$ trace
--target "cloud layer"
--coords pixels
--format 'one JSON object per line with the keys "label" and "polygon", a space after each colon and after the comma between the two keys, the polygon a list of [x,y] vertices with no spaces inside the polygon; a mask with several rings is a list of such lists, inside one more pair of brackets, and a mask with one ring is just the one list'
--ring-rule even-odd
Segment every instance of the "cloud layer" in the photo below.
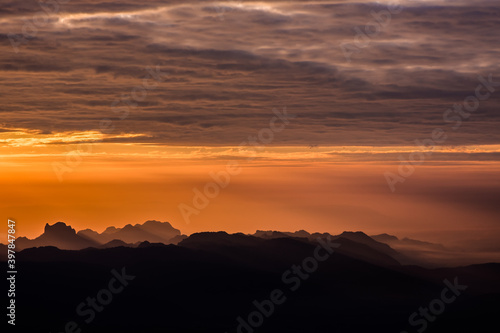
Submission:
{"label": "cloud layer", "polygon": [[[374,146],[411,146],[414,140],[428,138],[434,128],[445,128],[449,135],[446,145],[490,145],[500,143],[500,87],[455,131],[442,119],[445,111],[474,93],[480,75],[500,82],[499,56],[500,4],[496,1],[402,1],[400,12],[383,17],[388,11],[388,2],[303,1],[287,2],[262,1],[258,2],[150,1],[146,3],[71,0],[46,9],[49,15],[41,15],[42,7],[35,2],[1,1],[0,38],[0,84],[1,88],[0,123],[3,128],[19,128],[47,133],[93,133],[104,119],[111,119],[114,129],[109,138],[126,136],[127,141],[165,145],[236,145],[266,126],[273,115],[272,109],[285,107],[297,117],[273,140],[273,145]],[[131,98],[144,90],[134,90],[157,64],[165,77],[154,89],[150,89],[136,101]],[[363,41],[357,32],[376,21],[375,16],[383,22],[378,33]],[[112,104],[118,100],[121,107],[126,99],[133,104],[125,118]],[[341,45],[359,46],[347,62]],[[11,41],[19,47],[15,53]]]}

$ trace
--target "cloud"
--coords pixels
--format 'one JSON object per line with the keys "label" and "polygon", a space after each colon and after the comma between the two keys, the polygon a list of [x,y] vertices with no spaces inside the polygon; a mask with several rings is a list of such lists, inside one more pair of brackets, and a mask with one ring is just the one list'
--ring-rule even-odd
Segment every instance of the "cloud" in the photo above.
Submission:
{"label": "cloud", "polygon": [[[499,48],[498,42],[500,3],[493,1],[404,1],[401,13],[392,15],[391,22],[347,63],[340,47],[341,43],[352,43],[356,35],[355,27],[363,29],[373,18],[371,13],[387,10],[387,2],[305,2],[265,1],[261,2],[155,1],[144,3],[125,1],[118,3],[75,0],[62,5],[15,54],[6,33],[0,36],[1,122],[13,127],[57,133],[94,131],[104,117],[112,119],[118,133],[150,133],[137,138],[137,142],[185,145],[236,145],[265,126],[273,115],[272,108],[285,106],[298,117],[272,143],[278,145],[356,145],[405,146],[417,138],[426,138],[434,128],[446,126],[442,117],[444,111],[473,93],[478,83],[477,76],[492,73],[495,80],[500,81]],[[460,129],[450,135],[448,145],[479,145],[498,144],[500,139],[498,110],[500,94],[494,93]],[[147,74],[146,67],[158,65],[169,75],[134,108],[126,119],[118,119],[110,104],[142,83]],[[42,9],[35,3],[4,2],[1,22],[2,30],[21,36],[23,25]]]}
{"label": "cloud", "polygon": [[0,129],[0,146],[9,147],[41,147],[53,144],[69,144],[105,142],[119,142],[125,139],[148,137],[146,134],[135,134],[131,133],[123,134],[116,134],[112,135],[108,134],[104,134],[99,131],[67,132],[61,132],[57,133],[49,132],[45,133],[37,130],[21,129]]}

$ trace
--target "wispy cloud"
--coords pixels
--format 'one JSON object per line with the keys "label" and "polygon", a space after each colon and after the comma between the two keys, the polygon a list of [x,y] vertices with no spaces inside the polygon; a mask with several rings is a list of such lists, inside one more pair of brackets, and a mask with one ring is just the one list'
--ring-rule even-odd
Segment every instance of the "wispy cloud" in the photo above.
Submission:
{"label": "wispy cloud", "polygon": [[100,142],[104,140],[136,138],[148,136],[144,134],[134,134],[130,133],[124,134],[103,134],[99,131],[66,132],[44,133],[39,130],[34,130],[15,128],[17,129],[10,129],[7,131],[0,132],[0,146],[9,147],[41,147],[53,144],[73,144],[95,142]]}

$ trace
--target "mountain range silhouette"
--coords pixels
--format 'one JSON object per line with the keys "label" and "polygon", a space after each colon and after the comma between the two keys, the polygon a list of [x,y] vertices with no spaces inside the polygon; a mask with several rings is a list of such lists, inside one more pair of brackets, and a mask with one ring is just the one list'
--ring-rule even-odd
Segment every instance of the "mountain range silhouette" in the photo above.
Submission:
{"label": "mountain range silhouette", "polygon": [[[222,232],[201,232],[186,236],[166,222],[148,221],[143,224],[129,225],[122,228],[111,227],[100,233],[88,229],[80,232],[61,222],[46,226],[43,234],[32,240],[16,240],[26,248],[15,255],[20,270],[16,281],[17,327],[23,331],[65,332],[65,325],[72,321],[84,332],[231,332],[242,333],[265,332],[321,333],[326,332],[418,332],[424,325],[420,314],[418,324],[409,320],[410,316],[442,296],[445,281],[455,281],[468,287],[443,312],[425,323],[425,332],[497,332],[497,314],[500,309],[500,263],[487,263],[454,267],[423,267],[403,262],[412,258],[390,246],[420,248],[423,252],[443,245],[399,238],[386,234],[369,236],[362,232],[347,231],[335,236],[326,233],[259,231],[252,235]],[[136,278],[101,311],[96,311],[95,321],[88,323],[75,311],[78,305],[97,295],[108,286],[113,271],[123,270]],[[286,301],[281,305],[275,305],[270,316],[261,314],[263,321],[257,328],[248,324],[252,314],[259,309],[256,304],[265,304],[273,290],[281,290]],[[295,267],[304,267],[322,248],[322,255],[328,254],[326,243],[335,245],[335,249],[311,271],[299,279],[291,273]],[[289,288],[298,284],[296,291]]]}
{"label": "mountain range silhouette", "polygon": [[18,237],[16,241],[16,248],[20,250],[33,247],[52,246],[62,249],[73,250],[79,250],[90,247],[98,247],[135,246],[144,241],[164,243],[165,244],[176,244],[187,236],[181,234],[179,230],[172,227],[171,223],[150,220],[142,224],[133,225],[129,224],[121,228],[109,227],[101,233],[88,229],[82,230],[77,232],[71,226],[67,225],[63,222],[58,222],[52,225],[46,224],[43,234],[34,239],[29,239],[25,237]]}
{"label": "mountain range silhouette", "polygon": [[[405,238],[400,239],[394,235],[382,234],[369,236],[361,231],[345,231],[338,235],[332,235],[328,233],[310,233],[304,230],[293,232],[257,230],[252,236],[262,239],[291,238],[301,238],[313,241],[319,237],[331,237],[335,239],[342,238],[350,240],[357,244],[356,248],[352,247],[351,251],[367,256],[379,256],[383,255],[399,262],[407,265],[411,264],[429,267],[456,266],[461,265],[500,261],[500,252],[473,253],[466,249],[450,249],[440,244]],[[77,231],[62,221],[51,225],[45,224],[44,233],[34,239],[29,239],[25,237],[18,237],[16,241],[16,250],[22,250],[35,247],[52,246],[65,250],[80,250],[89,248],[137,247],[143,242],[167,244],[177,244],[189,238],[188,243],[195,239],[200,239],[201,235],[208,237],[209,233],[196,233],[189,236],[182,234],[180,230],[175,228],[168,222],[149,220],[142,224],[126,225],[122,228],[108,227],[102,233],[89,229]],[[7,251],[1,251],[0,260],[5,260]],[[0,244],[0,250],[6,245]],[[370,248],[360,246],[361,244]]]}

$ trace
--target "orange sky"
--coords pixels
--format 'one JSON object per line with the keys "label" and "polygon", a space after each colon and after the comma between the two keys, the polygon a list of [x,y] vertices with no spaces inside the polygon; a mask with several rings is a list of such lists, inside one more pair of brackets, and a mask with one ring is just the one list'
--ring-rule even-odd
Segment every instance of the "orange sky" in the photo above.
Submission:
{"label": "orange sky", "polygon": [[17,222],[18,233],[31,237],[39,236],[45,224],[64,220],[78,230],[88,227],[101,232],[105,227],[140,223],[152,219],[170,222],[184,233],[211,230],[251,233],[258,229],[325,231],[335,233],[347,230],[362,230],[370,234],[385,232],[402,236],[415,236],[436,241],[447,240],[446,232],[461,231],[464,237],[470,236],[470,230],[488,230],[489,235],[498,234],[498,205],[490,199],[497,193],[500,183],[500,162],[430,162],[416,167],[415,173],[398,185],[395,193],[391,192],[383,175],[385,171],[397,172],[398,163],[359,161],[335,161],[303,159],[258,159],[251,161],[231,159],[238,162],[242,172],[230,177],[230,183],[202,209],[185,221],[179,209],[179,204],[193,205],[194,187],[203,191],[204,185],[213,181],[209,173],[224,170],[228,161],[220,158],[208,160],[177,158],[164,158],[83,156],[81,163],[59,181],[51,166],[54,161],[64,162],[64,155],[50,157],[21,157],[2,162],[0,205],[4,218],[14,218]]}

